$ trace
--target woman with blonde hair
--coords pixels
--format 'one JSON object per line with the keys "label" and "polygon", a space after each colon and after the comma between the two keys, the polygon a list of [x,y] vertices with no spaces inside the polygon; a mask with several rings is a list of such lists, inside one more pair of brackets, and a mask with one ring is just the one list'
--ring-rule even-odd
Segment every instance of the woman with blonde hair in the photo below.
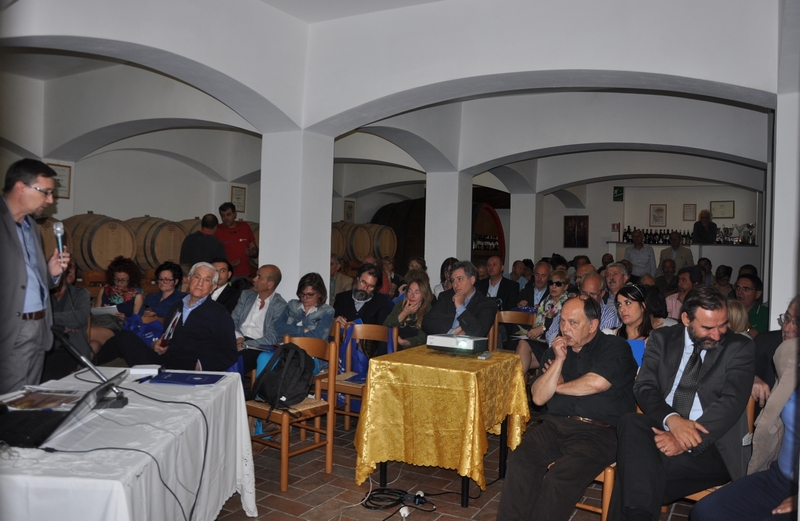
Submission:
{"label": "woman with blonde hair", "polygon": [[729,323],[728,326],[732,331],[749,336],[748,332],[751,328],[746,309],[742,303],[736,299],[727,298],[728,318]]}
{"label": "woman with blonde hair", "polygon": [[390,327],[399,327],[399,345],[396,349],[400,350],[424,344],[428,335],[420,328],[425,314],[429,311],[435,298],[431,290],[428,275],[424,270],[409,270],[405,277],[405,298],[396,303],[392,311],[385,321],[383,325]]}

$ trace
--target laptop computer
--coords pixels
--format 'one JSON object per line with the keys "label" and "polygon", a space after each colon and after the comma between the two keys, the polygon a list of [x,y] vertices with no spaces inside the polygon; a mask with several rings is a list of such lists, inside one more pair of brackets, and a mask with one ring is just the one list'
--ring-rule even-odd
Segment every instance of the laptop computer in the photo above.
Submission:
{"label": "laptop computer", "polygon": [[117,385],[127,376],[129,371],[125,370],[87,392],[69,411],[37,410],[26,410],[12,411],[0,416],[0,440],[14,447],[31,448],[40,447],[59,434],[74,425],[84,420],[98,403]]}

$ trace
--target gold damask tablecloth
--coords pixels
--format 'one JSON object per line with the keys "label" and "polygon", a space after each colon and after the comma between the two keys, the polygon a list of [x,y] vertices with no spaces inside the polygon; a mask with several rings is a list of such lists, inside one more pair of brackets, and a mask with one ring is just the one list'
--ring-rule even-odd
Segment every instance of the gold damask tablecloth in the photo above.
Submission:
{"label": "gold damask tablecloth", "polygon": [[495,351],[489,360],[479,360],[474,356],[454,355],[435,351],[422,346],[371,359],[360,418],[354,440],[357,451],[356,484],[362,484],[381,461],[402,461],[410,464],[456,469],[460,475],[470,477],[484,490],[485,484],[483,457],[488,448],[487,433],[499,434],[502,421],[508,416],[508,447],[514,449],[520,442],[530,416],[521,362],[517,354]]}

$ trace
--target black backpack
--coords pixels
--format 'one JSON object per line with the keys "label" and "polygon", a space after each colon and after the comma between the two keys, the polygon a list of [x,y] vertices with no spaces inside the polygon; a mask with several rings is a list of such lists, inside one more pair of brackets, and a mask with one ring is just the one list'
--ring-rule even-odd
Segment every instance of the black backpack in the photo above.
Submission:
{"label": "black backpack", "polygon": [[287,409],[291,406],[300,403],[306,398],[313,383],[315,362],[308,353],[293,343],[286,343],[276,348],[275,352],[255,381],[246,399],[258,398],[271,405],[270,414],[273,408]]}

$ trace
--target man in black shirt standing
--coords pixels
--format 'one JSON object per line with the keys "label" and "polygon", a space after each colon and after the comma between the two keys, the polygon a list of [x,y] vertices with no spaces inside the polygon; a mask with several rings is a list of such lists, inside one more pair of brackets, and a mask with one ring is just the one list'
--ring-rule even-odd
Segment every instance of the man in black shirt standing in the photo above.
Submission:
{"label": "man in black shirt standing", "polygon": [[601,307],[590,298],[572,298],[565,303],[561,312],[560,326],[562,335],[556,338],[543,357],[545,372],[535,382],[532,388],[533,401],[538,405],[547,404],[547,414],[541,416],[542,423],[528,434],[510,458],[497,518],[504,520],[568,520],[577,502],[593,479],[608,465],[615,461],[617,443],[615,426],[622,415],[635,411],[633,387],[637,366],[628,343],[619,337],[601,334],[598,329]]}

